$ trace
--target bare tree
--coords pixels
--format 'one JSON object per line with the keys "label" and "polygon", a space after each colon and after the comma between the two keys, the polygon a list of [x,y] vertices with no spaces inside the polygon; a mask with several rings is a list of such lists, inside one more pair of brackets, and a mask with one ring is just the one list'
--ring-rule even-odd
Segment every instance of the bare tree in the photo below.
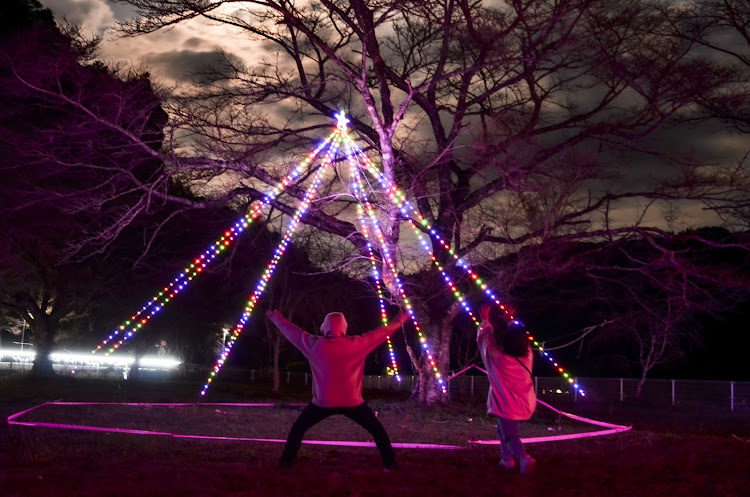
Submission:
{"label": "bare tree", "polygon": [[597,286],[594,299],[605,303],[609,308],[608,315],[618,318],[608,327],[610,333],[600,337],[600,341],[624,339],[634,347],[633,358],[639,369],[639,380],[636,393],[638,397],[647,378],[655,367],[679,359],[691,345],[700,345],[701,341],[699,318],[716,317],[729,314],[737,304],[746,301],[750,282],[746,273],[747,250],[742,240],[746,234],[732,234],[725,230],[708,230],[704,229],[678,237],[646,235],[642,240],[608,245],[607,261],[587,261],[586,271]]}
{"label": "bare tree", "polygon": [[[696,43],[702,53],[717,63],[734,67],[734,75],[715,91],[708,92],[697,99],[698,111],[680,117],[684,122],[709,119],[721,122],[727,130],[733,131],[732,140],[743,145],[746,152],[732,164],[707,176],[708,181],[715,186],[715,198],[708,198],[708,206],[719,214],[726,223],[745,229],[750,225],[750,193],[747,188],[748,182],[747,171],[750,148],[748,141],[750,130],[750,6],[742,0],[708,0],[685,4],[682,8],[664,11],[670,21],[671,35],[683,39],[688,39]],[[689,184],[694,188],[709,189],[694,177]],[[733,202],[725,202],[726,194],[731,191]]]}
{"label": "bare tree", "polygon": [[[220,175],[241,184],[225,196],[243,204],[261,197],[264,183],[272,186],[293,157],[304,154],[323,135],[334,113],[345,107],[362,148],[375,151],[387,182],[405,189],[425,223],[417,225],[431,238],[436,262],[453,272],[456,259],[442,248],[445,244],[476,267],[525,247],[552,241],[606,241],[669,230],[667,208],[685,204],[711,209],[732,207],[744,182],[727,182],[733,168],[704,163],[683,150],[667,150],[654,138],[657,133],[706,118],[694,106],[746,76],[738,67],[700,55],[700,38],[675,30],[674,13],[683,7],[664,2],[597,0],[510,0],[491,2],[460,0],[268,0],[264,1],[116,0],[135,7],[139,17],[120,26],[122,34],[137,36],[200,17],[257,41],[260,50],[250,62],[227,52],[220,67],[196,69],[196,85],[172,100],[173,125],[189,131],[190,140],[179,144],[200,160],[177,160],[183,178],[198,188],[206,187]],[[440,371],[448,371],[451,320],[461,308],[436,296],[438,285],[422,284],[441,276],[401,242],[400,270],[408,272],[425,333]],[[340,172],[321,188],[323,195],[302,221],[326,234],[346,240],[349,250],[317,256],[331,267],[348,267],[349,251],[365,255],[364,243],[352,218],[353,199],[336,192]],[[387,200],[380,203],[386,242],[392,253],[402,237],[404,218]],[[418,353],[412,359],[421,376],[420,401],[440,402],[432,370]],[[272,203],[279,212],[289,215],[305,190],[300,181]],[[507,293],[529,265],[519,260],[515,268],[506,268],[491,281]]]}
{"label": "bare tree", "polygon": [[[296,320],[300,317],[295,311],[304,297],[304,293],[300,292],[294,294],[288,291],[274,292],[273,289],[277,285],[283,288],[291,287],[288,272],[284,271],[283,274],[277,276],[273,281],[270,293],[279,300],[272,298],[269,304],[269,308],[273,309],[277,309],[291,320]],[[269,348],[271,360],[271,369],[273,381],[272,391],[276,393],[280,391],[280,360],[281,354],[284,350],[289,348],[289,343],[279,331],[274,327],[262,316],[266,342]]]}
{"label": "bare tree", "polygon": [[707,115],[724,120],[734,125],[739,133],[750,133],[750,109],[747,96],[750,91],[746,75],[750,69],[750,6],[742,0],[707,0],[688,4],[681,8],[665,12],[672,21],[673,36],[694,41],[715,59],[727,64],[735,64],[745,72],[744,77],[728,80],[719,92],[708,94],[699,100],[702,109]]}
{"label": "bare tree", "polygon": [[53,372],[48,356],[62,322],[81,317],[94,296],[128,264],[133,262],[130,254],[110,250],[112,241],[128,228],[134,227],[137,216],[155,213],[150,180],[163,174],[163,164],[154,156],[161,140],[166,117],[146,78],[120,80],[100,66],[84,66],[80,58],[88,54],[88,47],[81,52],[69,36],[46,24],[37,24],[25,29],[2,34],[0,41],[0,126],[2,130],[0,176],[0,229],[4,233],[0,245],[0,307],[29,317],[37,353],[33,372],[46,374]]}

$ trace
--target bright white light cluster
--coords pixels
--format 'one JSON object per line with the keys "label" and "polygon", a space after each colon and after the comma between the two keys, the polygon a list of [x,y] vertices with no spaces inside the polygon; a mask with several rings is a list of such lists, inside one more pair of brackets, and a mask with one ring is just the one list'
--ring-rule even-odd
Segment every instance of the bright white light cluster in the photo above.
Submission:
{"label": "bright white light cluster", "polygon": [[[59,352],[50,353],[49,358],[53,363],[70,364],[78,364],[96,366],[107,366],[130,367],[135,361],[135,356],[123,355],[93,356],[88,353],[79,353]],[[181,361],[175,358],[167,357],[144,356],[140,358],[138,363],[140,367],[166,369],[173,369],[180,365]],[[19,350],[18,349],[0,349],[0,358],[7,357],[19,362],[24,361],[33,361],[36,357],[36,352],[33,350]]]}

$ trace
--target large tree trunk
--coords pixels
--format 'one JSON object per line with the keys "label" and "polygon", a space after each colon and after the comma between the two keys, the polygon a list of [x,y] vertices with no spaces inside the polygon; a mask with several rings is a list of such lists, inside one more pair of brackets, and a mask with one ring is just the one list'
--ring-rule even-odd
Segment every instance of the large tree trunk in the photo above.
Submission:
{"label": "large tree trunk", "polygon": [[32,328],[34,335],[34,346],[36,355],[31,373],[36,376],[51,376],[55,374],[53,369],[52,362],[49,356],[53,348],[55,334],[58,322],[42,312],[34,313],[34,318]]}
{"label": "large tree trunk", "polygon": [[411,398],[422,404],[426,405],[449,404],[450,398],[446,380],[450,366],[450,347],[453,319],[461,308],[445,288],[443,280],[439,273],[431,271],[414,280],[413,288],[419,290],[412,300],[418,307],[416,314],[428,348],[437,369],[437,374],[421,342],[417,351],[407,347],[413,370],[418,377]]}
{"label": "large tree trunk", "polygon": [[433,370],[426,368],[421,368],[417,370],[417,381],[412,392],[411,398],[420,404],[427,405],[440,405],[447,404],[450,399],[448,394],[443,392],[442,388],[435,379]]}
{"label": "large tree trunk", "polygon": [[[417,376],[417,380],[411,397],[420,404],[429,405],[447,404],[451,401],[447,389],[449,385],[445,381],[450,363],[449,350],[451,334],[451,320],[452,313],[437,322],[425,323],[424,328],[430,330],[427,341],[437,366],[440,377],[444,382],[440,384],[424,350],[420,350],[420,354],[418,357],[411,348],[407,347],[412,363],[413,368]],[[445,386],[446,392],[442,391]]]}

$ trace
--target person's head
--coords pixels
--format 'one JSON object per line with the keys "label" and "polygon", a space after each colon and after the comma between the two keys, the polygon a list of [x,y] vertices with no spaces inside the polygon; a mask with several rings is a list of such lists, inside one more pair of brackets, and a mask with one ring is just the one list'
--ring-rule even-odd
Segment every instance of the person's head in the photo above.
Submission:
{"label": "person's head", "polygon": [[347,323],[343,313],[339,312],[333,312],[326,315],[320,329],[324,336],[329,337],[346,336],[347,327]]}
{"label": "person's head", "polygon": [[489,318],[489,324],[491,324],[493,329],[493,333],[498,344],[502,344],[502,338],[507,326],[507,319],[504,314],[498,306],[494,305],[490,307]]}
{"label": "person's head", "polygon": [[516,320],[508,322],[502,335],[502,340],[497,342],[502,344],[501,346],[504,353],[514,357],[522,357],[527,355],[530,345],[527,331],[524,325]]}

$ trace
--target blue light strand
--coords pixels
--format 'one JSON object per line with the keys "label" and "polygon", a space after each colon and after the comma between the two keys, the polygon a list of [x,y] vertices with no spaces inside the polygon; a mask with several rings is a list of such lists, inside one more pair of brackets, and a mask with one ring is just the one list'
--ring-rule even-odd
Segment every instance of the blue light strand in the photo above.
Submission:
{"label": "blue light strand", "polygon": [[[361,231],[367,242],[368,257],[371,263],[373,280],[375,280],[380,309],[381,320],[383,324],[388,324],[388,319],[383,289],[385,286],[380,273],[377,267],[377,259],[374,252],[373,245],[370,239],[370,234],[367,222],[364,217],[364,211],[366,208],[363,204],[362,195],[363,195],[361,178],[358,171],[358,165],[356,162],[349,160],[350,170],[350,185],[351,191],[358,202],[356,207],[358,223]],[[387,342],[389,353],[395,376],[398,382],[402,380],[399,372],[392,341],[390,334],[387,338]],[[347,154],[347,159],[351,156]]]}
{"label": "blue light strand", "polygon": [[[398,275],[395,264],[385,241],[383,233],[373,209],[371,203],[365,199],[364,201],[360,200],[360,204],[365,203],[365,210],[370,218],[372,227],[379,241],[381,250],[386,263],[385,265],[390,269],[402,300],[415,326],[421,346],[433,371],[435,377],[443,392],[447,392],[446,384],[442,377],[434,357],[430,349],[426,338],[422,332],[411,304],[405,292],[402,282]],[[354,145],[352,139],[348,135],[343,139],[349,150],[354,150]],[[356,164],[354,171],[360,172],[359,160]],[[351,162],[356,154],[348,154],[347,157]]]}

